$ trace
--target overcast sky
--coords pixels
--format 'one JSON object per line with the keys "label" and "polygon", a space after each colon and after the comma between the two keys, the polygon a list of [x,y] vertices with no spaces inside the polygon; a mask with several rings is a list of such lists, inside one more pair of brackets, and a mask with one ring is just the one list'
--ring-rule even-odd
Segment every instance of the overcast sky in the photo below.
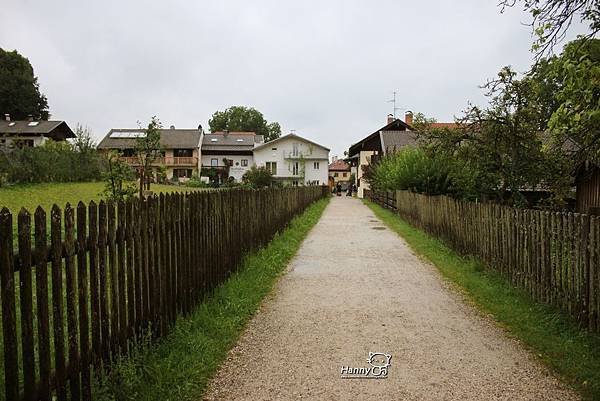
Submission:
{"label": "overcast sky", "polygon": [[157,114],[165,126],[174,125],[179,128],[207,127],[212,112],[234,105],[252,106],[263,112],[267,120],[280,122],[284,134],[291,130],[332,149],[331,155],[340,154],[353,143],[384,125],[386,115],[392,111],[392,92],[397,91],[398,107],[422,112],[441,121],[450,121],[471,101],[478,104],[485,103],[479,85],[495,75],[502,66],[509,64],[523,72],[531,63],[530,45],[532,40],[529,27],[521,25],[530,19],[519,7],[501,14],[496,0],[420,1],[207,1],[139,1],[3,0],[0,28],[0,47],[9,50],[16,49],[32,63],[43,93],[47,94],[52,118],[65,120],[74,128],[77,123],[89,126],[98,140],[111,128],[131,128]]}

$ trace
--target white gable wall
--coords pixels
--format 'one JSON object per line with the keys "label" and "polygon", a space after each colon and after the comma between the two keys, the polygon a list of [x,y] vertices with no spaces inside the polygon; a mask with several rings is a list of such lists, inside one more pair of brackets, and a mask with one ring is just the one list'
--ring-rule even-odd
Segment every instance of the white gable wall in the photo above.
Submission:
{"label": "white gable wall", "polygon": [[[318,185],[326,185],[328,177],[328,169],[329,151],[322,147],[308,142],[297,136],[289,136],[281,139],[273,143],[254,150],[254,162],[259,167],[266,167],[268,162],[277,162],[277,170],[273,177],[288,184],[293,184],[296,182],[301,185],[305,185],[318,181]],[[298,168],[298,174],[295,174],[294,167],[297,162]]]}

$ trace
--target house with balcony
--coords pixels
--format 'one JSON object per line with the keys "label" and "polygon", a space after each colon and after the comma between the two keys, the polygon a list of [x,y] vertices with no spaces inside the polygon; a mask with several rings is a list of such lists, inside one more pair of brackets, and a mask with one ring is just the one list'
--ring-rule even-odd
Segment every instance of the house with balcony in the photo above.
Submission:
{"label": "house with balcony", "polygon": [[223,183],[229,180],[237,182],[241,181],[244,174],[254,163],[254,159],[253,152],[256,145],[261,145],[264,141],[263,136],[255,134],[254,132],[235,132],[224,131],[220,132],[208,133],[203,136],[201,152],[201,177],[206,177],[205,180],[209,180],[217,183]]}
{"label": "house with balcony", "polygon": [[14,121],[11,119],[9,114],[5,114],[4,119],[0,121],[0,147],[9,149],[13,148],[34,147],[43,145],[49,139],[57,141],[63,141],[67,139],[75,138],[75,134],[65,121],[55,120],[56,121],[33,120],[34,119]]}
{"label": "house with balcony", "polygon": [[[162,155],[154,162],[152,166],[164,168],[168,179],[176,178],[184,181],[199,173],[201,156],[200,147],[203,135],[202,128],[194,129],[177,129],[173,126],[167,129],[160,129]],[[113,150],[120,152],[121,158],[134,168],[139,167],[139,161],[134,152],[136,138],[145,135],[145,129],[111,129],[98,145],[98,151],[107,152]]]}
{"label": "house with balcony", "polygon": [[329,149],[324,146],[311,141],[298,135],[292,133],[254,147],[254,162],[259,167],[265,167],[270,170],[275,180],[281,182],[285,185],[327,185],[328,179]]}

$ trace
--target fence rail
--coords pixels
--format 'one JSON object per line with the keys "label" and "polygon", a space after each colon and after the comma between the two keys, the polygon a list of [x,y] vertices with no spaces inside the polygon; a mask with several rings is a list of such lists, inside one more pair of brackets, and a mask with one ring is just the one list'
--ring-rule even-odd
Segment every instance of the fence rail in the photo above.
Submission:
{"label": "fence rail", "polygon": [[[563,213],[513,208],[490,203],[476,203],[457,200],[444,196],[428,196],[402,191],[396,191],[396,212],[413,225],[443,240],[459,252],[478,256],[490,268],[499,272],[514,285],[523,289],[536,301],[553,305],[569,314],[591,331],[600,332],[600,217],[568,212]],[[370,192],[369,198],[385,208],[384,194]]]}
{"label": "fence rail", "polygon": [[365,198],[369,199],[374,202],[387,209],[395,211],[397,210],[396,200],[397,196],[395,191],[379,191],[365,190],[364,193]]}
{"label": "fence rail", "polygon": [[329,194],[326,187],[303,187],[252,191],[246,190],[213,191],[163,195],[121,202],[80,203],[74,208],[67,204],[63,211],[55,205],[51,211],[50,228],[47,227],[46,212],[39,206],[33,215],[22,208],[17,217],[18,240],[13,244],[13,215],[6,207],[0,211],[0,292],[2,308],[3,395],[10,400],[91,399],[91,373],[107,366],[119,355],[127,354],[140,336],[159,337],[168,332],[178,315],[187,313],[235,270],[245,253],[264,245],[296,215],[314,201]]}

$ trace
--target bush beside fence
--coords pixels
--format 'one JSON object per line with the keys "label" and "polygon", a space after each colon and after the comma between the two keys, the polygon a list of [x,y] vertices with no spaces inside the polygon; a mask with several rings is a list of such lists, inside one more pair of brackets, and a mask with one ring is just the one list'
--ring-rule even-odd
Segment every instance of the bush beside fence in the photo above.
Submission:
{"label": "bush beside fence", "polygon": [[369,198],[380,205],[394,210],[411,224],[444,241],[460,253],[474,255],[481,259],[488,267],[499,272],[514,285],[523,289],[536,301],[553,305],[569,314],[592,331],[600,332],[600,218],[583,214],[553,212],[513,208],[490,203],[476,203],[458,200],[444,196],[427,196],[404,191],[395,191],[395,208],[390,206],[390,193],[369,192]]}
{"label": "bush beside fence", "polygon": [[4,376],[4,392],[7,400],[68,399],[91,399],[92,373],[108,366],[116,357],[130,352],[137,339],[148,336],[159,337],[168,332],[178,315],[186,314],[235,270],[245,253],[264,245],[295,216],[313,202],[328,195],[327,186],[260,190],[225,190],[163,195],[121,202],[79,203],[75,209],[67,205],[62,212],[56,205],[52,208],[49,230],[46,221],[46,212],[39,207],[32,216],[24,209],[18,215],[18,242],[13,244],[13,215],[5,208],[0,213],[0,281],[1,287]]}

